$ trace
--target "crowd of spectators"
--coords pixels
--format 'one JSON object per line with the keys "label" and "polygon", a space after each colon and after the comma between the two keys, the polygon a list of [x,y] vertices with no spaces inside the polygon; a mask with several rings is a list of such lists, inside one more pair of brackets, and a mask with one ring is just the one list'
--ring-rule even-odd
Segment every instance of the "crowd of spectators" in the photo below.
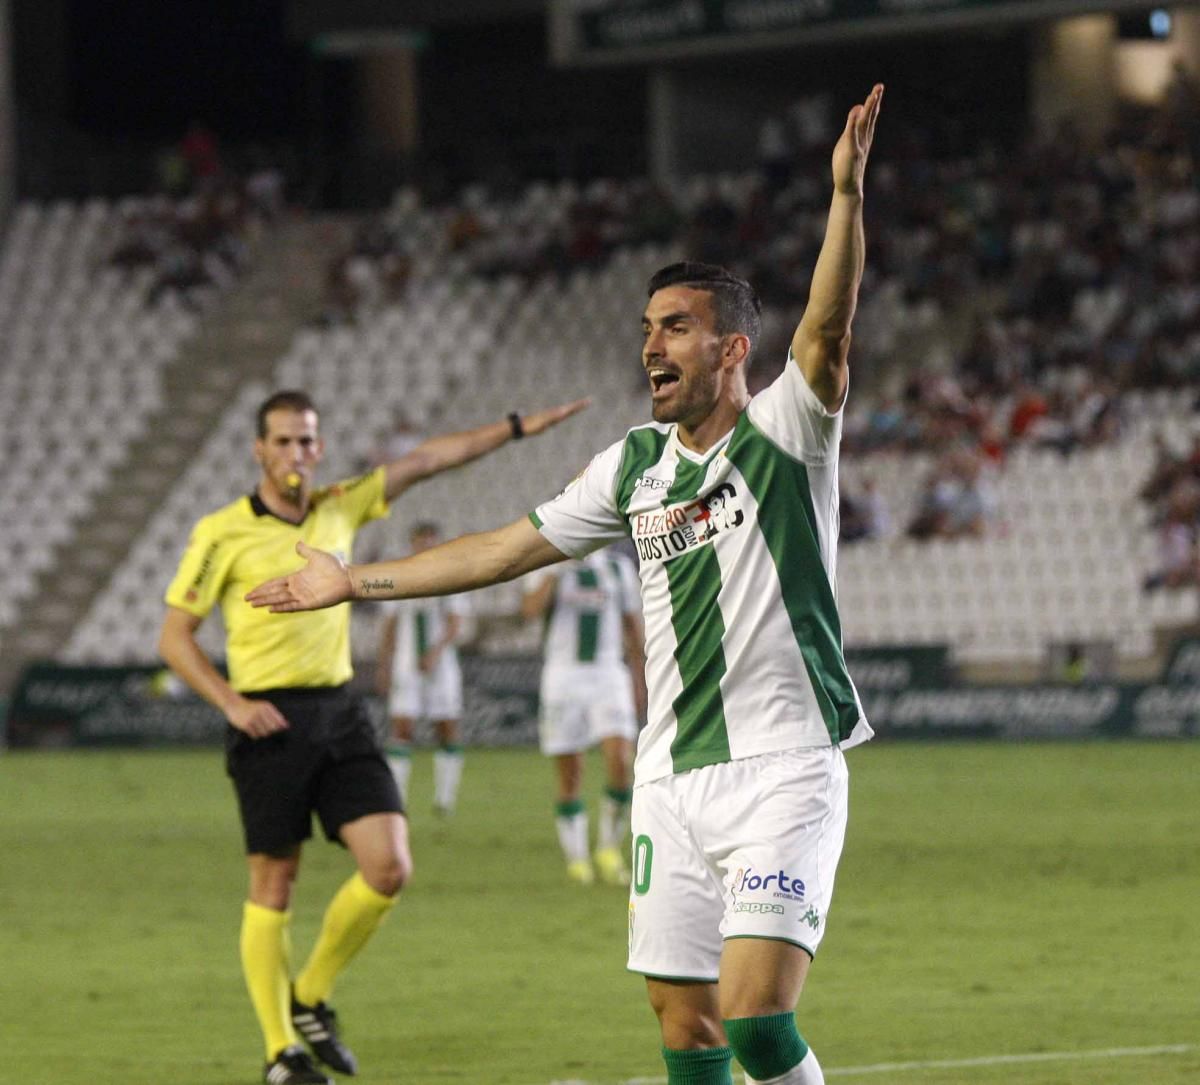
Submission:
{"label": "crowd of spectators", "polygon": [[177,146],[164,154],[159,164],[159,193],[128,204],[119,239],[108,258],[112,266],[130,271],[147,268],[153,271],[146,302],[154,306],[168,293],[188,308],[200,308],[208,297],[231,284],[247,267],[249,242],[257,229],[276,220],[284,211],[284,185],[282,173],[265,162],[256,162],[241,173],[224,162],[215,136],[205,127],[194,123]]}
{"label": "crowd of spectators", "polygon": [[[855,369],[880,377],[871,396],[857,396],[846,419],[845,446],[853,454],[919,450],[936,455],[920,511],[902,530],[916,537],[979,534],[995,517],[991,479],[1016,443],[1070,453],[1114,441],[1123,431],[1122,393],[1133,388],[1185,386],[1200,379],[1200,179],[1195,101],[1177,88],[1163,108],[1129,110],[1099,145],[1068,124],[1009,146],[981,142],[971,154],[942,155],[924,128],[893,118],[873,169],[867,206],[869,254],[855,345]],[[812,98],[763,125],[757,168],[742,175],[690,179],[668,190],[648,180],[529,186],[512,198],[497,201],[478,185],[439,213],[440,245],[466,274],[535,278],[600,265],[618,247],[665,242],[692,258],[724,263],[753,281],[767,306],[764,342],[752,377],[755,389],[770,379],[803,303],[827,213],[829,102]],[[338,264],[336,319],[349,319],[367,301],[401,296],[416,250],[400,219],[383,217]],[[898,330],[917,326],[930,330],[920,356],[896,359]],[[939,334],[952,324],[968,329],[965,335]],[[870,506],[869,494],[846,497]]]}

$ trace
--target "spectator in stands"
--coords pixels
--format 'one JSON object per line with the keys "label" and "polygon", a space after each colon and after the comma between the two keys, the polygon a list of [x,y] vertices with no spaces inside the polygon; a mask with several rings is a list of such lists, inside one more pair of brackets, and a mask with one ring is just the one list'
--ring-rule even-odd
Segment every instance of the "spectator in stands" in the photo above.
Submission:
{"label": "spectator in stands", "polygon": [[994,489],[986,473],[984,459],[975,449],[961,446],[950,451],[939,460],[926,483],[918,512],[908,529],[909,536],[918,539],[941,538],[950,539],[982,537],[995,520],[997,505]]}
{"label": "spectator in stands", "polygon": [[223,170],[216,137],[208,127],[199,120],[192,120],[180,144],[180,154],[187,166],[193,185],[203,185],[215,180]]}
{"label": "spectator in stands", "polygon": [[1177,588],[1200,583],[1200,556],[1197,551],[1197,520],[1200,515],[1200,482],[1190,475],[1178,479],[1172,486],[1167,498],[1164,516],[1157,529],[1158,553],[1157,568],[1143,581],[1143,589],[1149,591],[1160,587]]}
{"label": "spectator in stands", "polygon": [[843,484],[841,490],[841,523],[840,536],[843,541],[847,542],[886,537],[891,531],[891,516],[886,502],[873,477],[865,476],[857,488]]}

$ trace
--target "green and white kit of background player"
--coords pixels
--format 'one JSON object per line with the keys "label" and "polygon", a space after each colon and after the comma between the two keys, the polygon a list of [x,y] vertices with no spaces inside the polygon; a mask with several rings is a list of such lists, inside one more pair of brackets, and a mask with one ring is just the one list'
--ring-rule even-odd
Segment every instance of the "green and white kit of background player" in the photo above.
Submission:
{"label": "green and white kit of background player", "polygon": [[575,557],[630,534],[638,550],[646,639],[649,715],[636,749],[633,798],[634,874],[630,900],[629,969],[654,977],[716,981],[724,939],[746,937],[786,940],[814,953],[822,939],[846,823],[846,769],[841,750],[872,737],[844,662],[834,588],[838,523],[838,450],[843,415],[825,410],[790,357],[782,375],[743,410],[734,428],[701,456],[680,445],[674,424],[641,426],[600,454],[564,492],[530,516],[549,543]]}
{"label": "green and white kit of background player", "polygon": [[[641,614],[637,574],[630,559],[618,551],[607,551],[546,570],[537,579],[556,578],[552,608],[547,615],[543,640],[543,666],[540,683],[539,746],[545,756],[580,753],[611,737],[635,741],[638,725],[630,672],[625,660],[624,616]],[[578,802],[557,811],[556,826],[561,846],[568,865],[588,862],[589,832],[586,808]],[[601,802],[597,847],[599,851],[622,847],[628,825],[628,792],[620,795],[607,792]]]}
{"label": "green and white kit of background player", "polygon": [[[388,699],[388,715],[412,720],[459,721],[463,710],[463,683],[457,648],[452,639],[441,652],[431,672],[420,671],[419,661],[431,647],[446,638],[447,618],[453,615],[464,621],[472,615],[470,603],[465,594],[424,599],[392,600],[383,604],[387,618],[395,620],[395,636]],[[434,752],[434,806],[442,811],[455,808],[463,765],[463,750],[456,744],[443,744]],[[388,761],[402,796],[406,797],[411,767],[408,748],[393,741],[388,750]]]}

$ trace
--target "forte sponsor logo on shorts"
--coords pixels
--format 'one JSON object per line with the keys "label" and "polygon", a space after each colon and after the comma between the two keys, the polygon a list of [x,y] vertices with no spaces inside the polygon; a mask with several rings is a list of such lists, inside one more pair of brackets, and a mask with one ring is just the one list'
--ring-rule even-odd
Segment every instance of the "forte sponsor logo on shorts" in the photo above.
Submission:
{"label": "forte sponsor logo on shorts", "polygon": [[666,561],[711,542],[720,533],[737,528],[745,519],[735,487],[726,482],[705,496],[687,503],[631,514],[632,535],[642,562]]}
{"label": "forte sponsor logo on shorts", "polygon": [[[745,893],[767,893],[774,897],[803,902],[805,897],[805,883],[799,878],[792,877],[782,868],[776,872],[761,874],[751,867],[739,869],[731,884],[731,892],[735,898]],[[736,908],[734,910],[748,910]]]}

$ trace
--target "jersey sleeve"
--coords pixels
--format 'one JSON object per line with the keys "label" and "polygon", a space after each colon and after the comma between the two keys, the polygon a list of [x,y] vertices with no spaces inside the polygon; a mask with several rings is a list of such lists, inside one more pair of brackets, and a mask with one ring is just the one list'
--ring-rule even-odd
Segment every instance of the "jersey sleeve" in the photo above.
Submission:
{"label": "jersey sleeve", "polygon": [[748,411],[751,422],[768,438],[791,457],[802,462],[815,465],[825,464],[836,458],[842,430],[844,404],[836,411],[828,411],[807,383],[799,365],[789,349],[787,362],[781,375],[769,386],[751,400]]}
{"label": "jersey sleeve", "polygon": [[388,516],[389,506],[385,495],[386,469],[382,465],[365,474],[341,481],[334,485],[330,491],[344,507],[351,522],[358,525]]}
{"label": "jersey sleeve", "polygon": [[192,532],[175,575],[166,592],[165,601],[169,606],[176,607],[201,618],[207,615],[220,599],[232,557],[229,546],[213,528],[210,518],[206,517],[197,523]]}
{"label": "jersey sleeve", "polygon": [[587,468],[555,498],[539,506],[530,516],[531,521],[551,544],[568,556],[579,558],[627,536],[627,529],[616,503],[616,479],[624,442],[616,442],[591,460]]}

